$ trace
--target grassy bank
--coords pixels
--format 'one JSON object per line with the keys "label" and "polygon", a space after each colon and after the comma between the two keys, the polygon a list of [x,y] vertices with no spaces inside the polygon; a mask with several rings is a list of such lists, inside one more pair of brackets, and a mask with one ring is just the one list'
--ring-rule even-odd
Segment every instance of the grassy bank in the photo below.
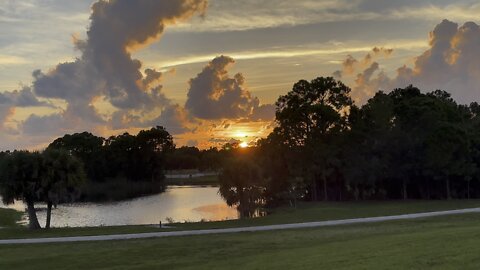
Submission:
{"label": "grassy bank", "polygon": [[183,237],[115,242],[100,242],[86,243],[0,246],[0,269],[31,269],[32,265],[37,269],[208,269],[478,269],[480,262],[478,255],[480,248],[480,214],[470,214],[426,219],[311,229],[218,235]]}
{"label": "grassy bank", "polygon": [[167,229],[160,229],[148,226],[126,226],[106,227],[84,228],[58,228],[49,230],[31,231],[21,227],[11,227],[0,230],[0,239],[25,238],[69,236],[79,236],[113,234],[137,233],[172,230],[184,230],[201,229],[222,228],[279,224],[342,219],[368,217],[436,211],[480,207],[480,200],[454,200],[450,201],[388,201],[382,202],[378,201],[366,202],[304,203],[300,204],[297,209],[287,207],[274,209],[270,215],[259,218],[244,220],[236,220],[216,222],[182,223],[172,224],[173,228]]}
{"label": "grassy bank", "polygon": [[6,227],[13,228],[18,227],[17,222],[21,219],[22,215],[22,213],[11,209],[4,209],[0,208],[0,227]]}

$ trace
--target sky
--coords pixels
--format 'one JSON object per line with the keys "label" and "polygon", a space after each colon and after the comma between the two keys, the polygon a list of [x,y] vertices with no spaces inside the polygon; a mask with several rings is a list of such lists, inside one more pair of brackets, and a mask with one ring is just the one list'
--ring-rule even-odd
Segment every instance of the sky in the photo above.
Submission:
{"label": "sky", "polygon": [[68,133],[87,131],[106,137],[127,132],[133,133],[159,125],[165,126],[173,136],[177,145],[188,145],[203,148],[220,145],[235,140],[251,143],[268,134],[274,125],[275,101],[290,90],[294,83],[302,79],[310,80],[320,76],[334,76],[352,88],[352,96],[358,105],[364,104],[378,90],[389,91],[412,84],[426,91],[441,89],[448,91],[461,104],[480,100],[480,30],[477,19],[480,9],[478,1],[462,1],[312,0],[113,0],[107,1],[85,0],[68,1],[56,0],[0,0],[0,150],[25,149],[42,149],[56,138]]}

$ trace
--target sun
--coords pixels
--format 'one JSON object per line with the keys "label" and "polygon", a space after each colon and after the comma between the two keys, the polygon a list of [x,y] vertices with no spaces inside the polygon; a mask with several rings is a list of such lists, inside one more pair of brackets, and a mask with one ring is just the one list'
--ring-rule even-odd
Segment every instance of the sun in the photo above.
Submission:
{"label": "sun", "polygon": [[246,142],[241,142],[239,145],[239,147],[243,148],[247,148],[248,147],[248,143]]}

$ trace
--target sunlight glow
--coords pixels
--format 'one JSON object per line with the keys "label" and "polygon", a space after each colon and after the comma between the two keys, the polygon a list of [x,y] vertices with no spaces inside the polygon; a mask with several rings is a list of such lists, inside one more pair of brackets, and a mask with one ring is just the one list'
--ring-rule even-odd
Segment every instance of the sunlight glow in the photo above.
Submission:
{"label": "sunlight glow", "polygon": [[235,137],[242,138],[248,137],[248,134],[245,132],[236,132],[235,135]]}
{"label": "sunlight glow", "polygon": [[247,142],[243,142],[238,145],[242,148],[247,148],[248,147],[248,143]]}

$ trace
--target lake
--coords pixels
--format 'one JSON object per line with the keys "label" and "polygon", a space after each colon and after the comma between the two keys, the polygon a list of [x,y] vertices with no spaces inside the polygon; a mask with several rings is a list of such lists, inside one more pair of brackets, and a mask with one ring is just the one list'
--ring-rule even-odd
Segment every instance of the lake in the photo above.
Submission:
{"label": "lake", "polygon": [[[232,219],[238,219],[238,213],[234,208],[228,207],[218,193],[218,187],[169,186],[164,193],[124,201],[108,203],[79,203],[60,205],[57,208],[52,210],[52,227],[80,227],[129,225],[156,224],[160,221],[165,222],[172,220],[176,222],[183,222],[187,221],[196,222],[204,220],[207,221],[214,221]],[[35,206],[40,209],[37,214],[42,226],[44,226],[46,212],[45,205],[39,204]],[[23,203],[19,202],[7,207],[16,209],[24,212],[25,207]],[[0,206],[4,207],[0,202]]]}

